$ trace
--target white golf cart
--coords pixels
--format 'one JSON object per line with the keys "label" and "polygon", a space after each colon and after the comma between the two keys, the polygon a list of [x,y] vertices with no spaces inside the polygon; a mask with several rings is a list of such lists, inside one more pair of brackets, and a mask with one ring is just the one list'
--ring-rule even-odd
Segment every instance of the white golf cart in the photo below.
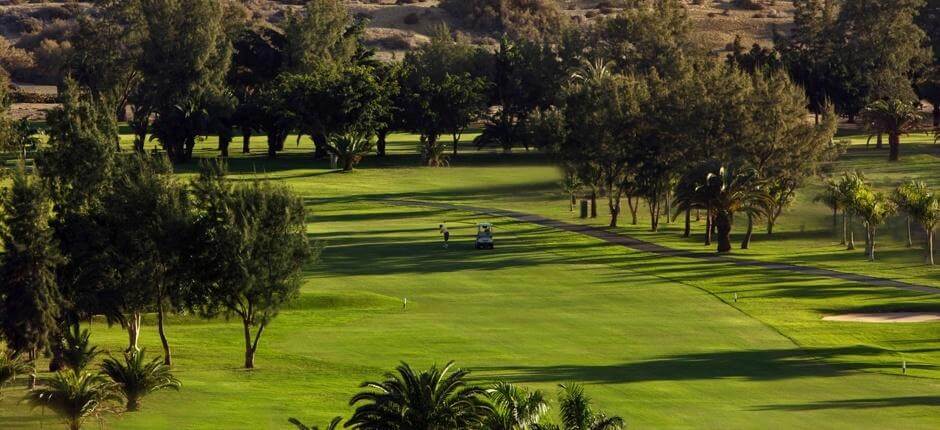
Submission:
{"label": "white golf cart", "polygon": [[494,245],[493,234],[493,227],[491,223],[481,223],[477,224],[478,230],[476,237],[475,244],[476,249],[493,249]]}

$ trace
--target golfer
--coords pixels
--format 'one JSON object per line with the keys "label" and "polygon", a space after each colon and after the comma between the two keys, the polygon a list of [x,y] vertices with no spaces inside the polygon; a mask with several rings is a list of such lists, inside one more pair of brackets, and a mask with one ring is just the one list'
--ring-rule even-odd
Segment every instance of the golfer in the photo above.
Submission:
{"label": "golfer", "polygon": [[448,245],[450,234],[448,230],[444,224],[440,224],[439,227],[440,232],[443,236],[444,243],[443,246],[444,248],[448,248]]}

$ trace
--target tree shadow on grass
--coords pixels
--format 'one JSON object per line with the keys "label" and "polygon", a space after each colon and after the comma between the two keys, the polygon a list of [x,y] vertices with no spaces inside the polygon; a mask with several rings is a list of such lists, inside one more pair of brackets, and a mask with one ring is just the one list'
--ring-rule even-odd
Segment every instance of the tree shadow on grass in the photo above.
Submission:
{"label": "tree shadow on grass", "polygon": [[[723,379],[733,378],[755,381],[769,381],[805,377],[833,377],[856,371],[895,368],[895,364],[888,364],[850,361],[844,358],[863,356],[876,356],[885,352],[881,349],[864,346],[834,348],[750,350],[701,353],[668,356],[652,360],[612,365],[574,365],[486,367],[473,369],[482,373],[495,373],[499,379],[517,383],[547,383],[573,381],[602,384],[631,383],[653,381],[677,381]],[[935,365],[910,363],[907,367],[919,369],[936,369]]]}
{"label": "tree shadow on grass", "polygon": [[903,397],[875,398],[869,398],[825,401],[799,404],[787,404],[765,405],[752,408],[752,410],[761,411],[781,410],[788,411],[806,411],[828,409],[863,409],[918,406],[940,406],[940,396],[907,396]]}

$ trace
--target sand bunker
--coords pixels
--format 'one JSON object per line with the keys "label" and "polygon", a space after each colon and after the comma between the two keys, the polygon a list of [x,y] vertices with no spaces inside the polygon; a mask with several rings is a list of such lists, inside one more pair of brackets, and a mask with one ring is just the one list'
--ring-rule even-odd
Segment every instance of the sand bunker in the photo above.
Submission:
{"label": "sand bunker", "polygon": [[830,321],[853,322],[878,323],[912,323],[933,322],[940,321],[940,312],[892,312],[888,313],[853,313],[829,316],[824,317],[823,320]]}

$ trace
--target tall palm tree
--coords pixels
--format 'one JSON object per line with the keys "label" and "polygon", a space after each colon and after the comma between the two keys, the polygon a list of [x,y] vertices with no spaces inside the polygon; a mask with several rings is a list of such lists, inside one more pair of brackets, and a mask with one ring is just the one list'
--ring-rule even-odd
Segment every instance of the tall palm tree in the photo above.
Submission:
{"label": "tall palm tree", "polygon": [[869,187],[865,187],[857,194],[853,205],[856,212],[865,220],[866,232],[866,255],[870,261],[874,261],[875,255],[875,235],[878,226],[884,223],[887,218],[895,212],[896,208],[893,202],[883,193],[872,191]]}
{"label": "tall palm tree", "polygon": [[157,391],[165,389],[179,390],[181,382],[171,374],[170,367],[162,363],[162,357],[158,357],[149,362],[145,362],[145,350],[125,352],[122,362],[110,357],[102,363],[102,373],[108,376],[115,384],[117,389],[122,392],[126,401],[126,410],[131,411],[139,410],[141,399],[145,396]]}
{"label": "tall palm tree", "polygon": [[530,392],[524,388],[508,383],[500,382],[486,392],[492,406],[492,412],[486,421],[484,427],[489,430],[529,430],[537,423],[548,409],[548,405],[541,391]]}
{"label": "tall palm tree", "polygon": [[875,101],[865,108],[863,115],[867,123],[871,124],[873,131],[887,134],[889,139],[889,161],[899,161],[900,136],[918,128],[923,117],[919,103],[912,103],[896,99]]}
{"label": "tall palm tree", "polygon": [[360,387],[369,389],[353,396],[349,404],[357,407],[353,415],[344,426],[365,430],[442,430],[472,428],[479,426],[492,409],[485,400],[485,390],[469,384],[466,379],[469,372],[461,369],[452,370],[454,365],[452,361],[442,368],[434,366],[424,372],[417,372],[404,362],[398,366],[395,373],[387,373],[383,382],[364,382]]}
{"label": "tall palm tree", "polygon": [[90,334],[88,330],[81,330],[78,324],[73,324],[63,335],[63,341],[61,346],[60,357],[62,364],[76,372],[84,371],[91,362],[101,353],[96,346],[91,345],[90,338]]}
{"label": "tall palm tree", "polygon": [[4,386],[15,381],[17,376],[28,373],[32,371],[32,367],[18,356],[14,356],[6,352],[0,353],[0,395],[2,395],[2,390]]}
{"label": "tall palm tree", "polygon": [[[703,192],[714,212],[715,225],[718,231],[718,252],[723,253],[731,251],[730,233],[734,214],[740,212],[746,213],[752,223],[754,217],[766,216],[772,202],[771,197],[763,187],[763,182],[755,169],[732,167],[721,167],[717,173],[712,172],[707,175],[703,185],[698,187],[698,191]],[[749,240],[745,237],[745,244]]]}
{"label": "tall palm tree", "polygon": [[594,411],[591,406],[591,400],[584,392],[583,388],[576,384],[568,385],[560,385],[562,390],[559,399],[559,403],[562,426],[547,424],[549,425],[538,424],[532,427],[536,430],[619,430],[625,427],[624,420],[618,416],[608,416],[603,413]]}
{"label": "tall palm tree", "polygon": [[[288,421],[292,424],[299,430],[319,430],[319,426],[308,426],[304,424],[295,418],[290,418]],[[337,430],[342,421],[342,417],[335,417],[325,429],[326,430]]]}
{"label": "tall palm tree", "polygon": [[[691,214],[692,210],[705,209],[710,215],[711,210],[705,188],[702,188],[709,173],[718,169],[719,167],[715,161],[709,161],[700,163],[682,175],[674,190],[674,198],[676,206],[676,211],[673,217],[677,217],[681,211],[685,213],[685,222],[683,237],[691,237]],[[708,216],[706,223],[706,245],[710,245],[710,216]]]}
{"label": "tall palm tree", "polygon": [[105,413],[114,411],[114,404],[120,400],[120,396],[112,383],[102,376],[86,372],[74,372],[69,371],[56,373],[46,386],[30,391],[25,400],[34,407],[41,407],[50,409],[60,416],[70,430],[79,430],[88,418],[99,418]]}
{"label": "tall palm tree", "polygon": [[856,197],[861,190],[867,187],[864,176],[859,170],[852,172],[843,172],[838,184],[838,196],[843,213],[843,242],[846,246],[847,251],[855,249],[854,238],[853,220],[856,214],[855,205]]}
{"label": "tall palm tree", "polygon": [[925,229],[927,236],[925,247],[925,260],[931,265],[935,264],[933,251],[934,231],[940,221],[940,195],[933,193],[923,181],[911,181],[898,187],[895,196],[895,200],[901,210],[907,213],[908,217],[918,222]]}

